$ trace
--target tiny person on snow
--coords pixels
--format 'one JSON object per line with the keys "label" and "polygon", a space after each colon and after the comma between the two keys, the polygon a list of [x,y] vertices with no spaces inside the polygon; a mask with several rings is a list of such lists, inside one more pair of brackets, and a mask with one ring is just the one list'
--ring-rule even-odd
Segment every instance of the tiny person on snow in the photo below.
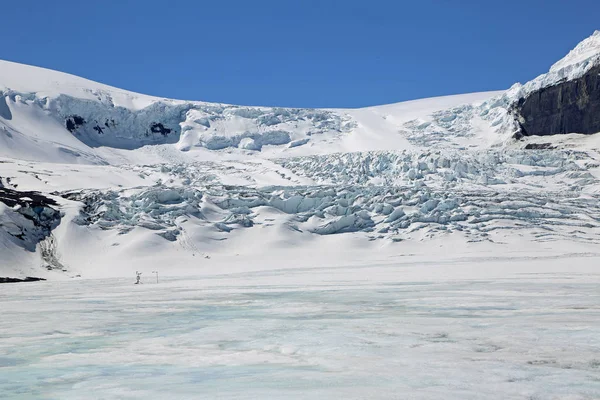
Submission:
{"label": "tiny person on snow", "polygon": [[135,284],[140,284],[141,282],[141,277],[142,273],[137,271],[136,272],[136,280]]}

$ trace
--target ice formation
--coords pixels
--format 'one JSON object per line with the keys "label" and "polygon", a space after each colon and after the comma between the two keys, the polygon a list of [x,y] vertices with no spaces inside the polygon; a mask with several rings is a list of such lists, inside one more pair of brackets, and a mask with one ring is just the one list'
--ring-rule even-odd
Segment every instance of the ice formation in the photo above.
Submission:
{"label": "ice formation", "polygon": [[[66,74],[0,61],[0,172],[5,192],[36,191],[57,203],[41,209],[23,207],[26,195],[18,205],[0,197],[4,261],[0,266],[14,276],[52,264],[59,270],[87,261],[85,248],[91,246],[110,262],[143,254],[171,257],[219,252],[227,255],[327,242],[332,236],[388,244],[459,238],[466,243],[504,243],[509,232],[536,244],[563,240],[585,244],[598,244],[600,224],[598,158],[594,136],[584,140],[575,136],[514,139],[520,128],[513,106],[534,91],[582,77],[600,63],[600,32],[596,32],[543,75],[524,85],[517,84],[507,91],[431,99],[353,110],[324,110],[242,106],[164,99],[131,93]],[[23,256],[14,246],[30,250],[21,269],[13,267]]]}

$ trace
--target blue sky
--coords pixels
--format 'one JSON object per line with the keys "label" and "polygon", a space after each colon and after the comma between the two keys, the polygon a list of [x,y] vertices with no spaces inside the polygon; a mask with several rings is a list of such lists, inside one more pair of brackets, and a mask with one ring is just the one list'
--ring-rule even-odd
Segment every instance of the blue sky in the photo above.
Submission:
{"label": "blue sky", "polygon": [[80,0],[24,1],[4,1],[1,8],[3,37],[0,47],[0,58],[60,70],[130,90],[165,97],[244,104],[310,107],[358,107],[434,96],[508,88],[515,81],[526,81],[542,73],[577,43],[600,28],[600,1],[580,0],[510,0],[494,1],[308,0],[146,1],[124,0],[84,1]]}

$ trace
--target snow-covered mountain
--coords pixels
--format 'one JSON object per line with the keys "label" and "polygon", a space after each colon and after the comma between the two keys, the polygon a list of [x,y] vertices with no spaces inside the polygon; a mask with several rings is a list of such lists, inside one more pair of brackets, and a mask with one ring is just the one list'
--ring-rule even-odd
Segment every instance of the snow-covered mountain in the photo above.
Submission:
{"label": "snow-covered mountain", "polygon": [[314,263],[349,263],[361,259],[383,260],[391,257],[519,252],[523,249],[551,254],[561,251],[590,252],[600,241],[599,171],[598,136],[576,134],[600,132],[600,89],[596,70],[600,67],[600,32],[595,32],[542,76],[504,91],[442,97],[360,109],[300,109],[244,106],[164,99],[129,92],[55,71],[0,60],[0,277],[45,276],[55,278],[72,276],[126,275],[135,270],[160,266],[174,273],[193,273],[200,268],[251,268],[254,263],[276,267]]}

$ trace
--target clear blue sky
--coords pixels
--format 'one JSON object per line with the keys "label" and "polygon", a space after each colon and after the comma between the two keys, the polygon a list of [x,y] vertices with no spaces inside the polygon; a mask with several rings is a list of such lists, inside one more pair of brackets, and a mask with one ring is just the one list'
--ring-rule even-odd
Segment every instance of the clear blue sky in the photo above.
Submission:
{"label": "clear blue sky", "polygon": [[0,6],[2,33],[0,58],[60,70],[126,89],[164,97],[255,105],[270,105],[312,107],[357,107],[426,97],[506,88],[516,81],[526,81],[544,72],[578,42],[600,28],[600,0],[453,0],[364,0],[161,0],[111,0],[95,1],[79,0],[25,1],[9,0]]}

